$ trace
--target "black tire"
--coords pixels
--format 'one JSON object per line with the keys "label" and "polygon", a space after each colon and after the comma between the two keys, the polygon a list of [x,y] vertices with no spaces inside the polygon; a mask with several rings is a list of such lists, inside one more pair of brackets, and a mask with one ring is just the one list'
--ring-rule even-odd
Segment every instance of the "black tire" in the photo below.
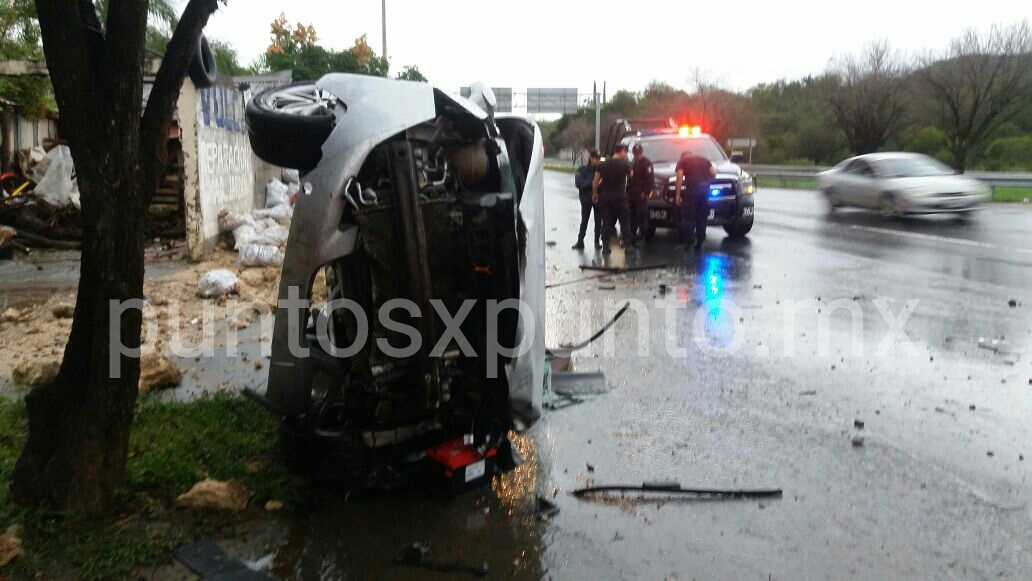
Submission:
{"label": "black tire", "polygon": [[657,229],[657,225],[648,225],[645,234],[645,241],[651,241],[654,237],[656,233]]}
{"label": "black tire", "polygon": [[335,126],[335,118],[331,110],[320,113],[304,115],[283,112],[276,108],[276,97],[285,90],[315,84],[310,81],[294,82],[286,87],[275,87],[259,93],[247,105],[245,111],[248,134],[252,149],[258,157],[270,164],[303,171],[312,170],[322,158],[322,146]]}
{"label": "black tire", "polygon": [[823,191],[828,204],[828,208],[829,212],[833,213],[843,205],[837,195],[830,188]]}
{"label": "black tire", "polygon": [[218,72],[214,55],[205,36],[201,35],[199,39],[197,48],[188,68],[188,73],[191,80],[197,88],[208,88],[214,85],[216,82]]}
{"label": "black tire", "polygon": [[751,231],[754,221],[752,220],[746,222],[740,222],[738,223],[725,225],[724,229],[728,236],[733,239],[743,238]]}

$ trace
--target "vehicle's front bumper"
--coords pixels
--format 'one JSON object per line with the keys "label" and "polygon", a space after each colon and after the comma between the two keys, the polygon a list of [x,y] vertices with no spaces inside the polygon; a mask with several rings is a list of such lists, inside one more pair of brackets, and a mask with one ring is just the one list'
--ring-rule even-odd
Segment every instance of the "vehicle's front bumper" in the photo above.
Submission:
{"label": "vehicle's front bumper", "polygon": [[[747,222],[753,220],[754,203],[751,195],[739,194],[736,182],[726,182],[725,188],[726,194],[715,196],[709,196],[708,201],[709,215],[707,221],[708,225],[720,226],[734,224],[743,221]],[[649,224],[661,227],[679,227],[681,223],[680,210],[674,203],[674,186],[668,186],[662,196],[655,194],[648,201]]]}
{"label": "vehicle's front bumper", "polygon": [[971,212],[978,209],[980,205],[988,200],[988,196],[981,194],[961,194],[963,195],[909,197],[906,201],[905,214],[959,213]]}

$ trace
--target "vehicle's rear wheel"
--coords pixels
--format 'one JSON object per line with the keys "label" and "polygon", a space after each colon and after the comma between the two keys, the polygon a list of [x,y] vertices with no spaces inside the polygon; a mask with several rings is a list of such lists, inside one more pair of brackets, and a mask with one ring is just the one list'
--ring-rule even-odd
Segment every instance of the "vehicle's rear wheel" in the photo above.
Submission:
{"label": "vehicle's rear wheel", "polygon": [[831,189],[829,188],[824,190],[824,194],[828,204],[828,208],[830,212],[834,212],[843,205],[838,195]]}
{"label": "vehicle's rear wheel", "polygon": [[335,126],[334,110],[345,106],[333,96],[317,88],[314,82],[306,81],[285,86],[272,88],[258,94],[247,105],[245,113],[251,146],[257,156],[270,164],[305,171],[310,170],[318,164],[322,155],[322,146]]}
{"label": "vehicle's rear wheel", "polygon": [[751,231],[754,221],[751,220],[747,222],[740,222],[733,224],[729,224],[724,226],[725,231],[729,237],[735,239],[744,237]]}
{"label": "vehicle's rear wheel", "polygon": [[657,225],[648,225],[645,234],[645,241],[651,241],[654,237],[656,233],[657,229]]}

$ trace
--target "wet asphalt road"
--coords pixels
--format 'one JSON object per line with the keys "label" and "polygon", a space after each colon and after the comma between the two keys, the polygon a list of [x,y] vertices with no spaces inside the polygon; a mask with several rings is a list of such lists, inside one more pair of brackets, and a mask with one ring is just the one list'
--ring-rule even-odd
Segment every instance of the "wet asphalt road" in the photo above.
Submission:
{"label": "wet asphalt road", "polygon": [[[1032,413],[1032,291],[1031,207],[987,206],[970,224],[943,217],[888,221],[863,211],[842,211],[830,217],[816,192],[767,189],[756,193],[756,225],[746,241],[728,241],[720,228],[711,228],[702,257],[687,257],[674,251],[674,235],[661,233],[645,250],[625,254],[617,248],[607,265],[669,264],[671,268],[567,284],[584,276],[577,266],[604,262],[594,251],[572,252],[579,214],[571,175],[546,173],[550,284],[548,309],[549,345],[575,340],[602,323],[605,306],[636,298],[646,310],[650,323],[641,329],[631,313],[615,326],[608,349],[603,340],[573,358],[576,370],[606,372],[606,393],[587,397],[586,403],[547,414],[534,430],[545,488],[557,496],[563,512],[544,527],[541,545],[543,574],[554,579],[739,579],[1032,578],[1032,469]],[[676,480],[684,486],[785,489],[781,500],[642,502],[635,494],[618,501],[577,500],[566,493],[584,484],[637,483],[647,480]],[[914,311],[902,327],[910,341],[895,335],[878,349],[890,328],[878,306],[898,316],[909,300]],[[707,356],[694,340],[717,346],[740,341],[738,351],[723,357]],[[812,300],[812,308],[786,320],[786,306]],[[668,336],[688,348],[682,357],[667,353]],[[693,330],[700,306],[713,299],[728,301],[719,308],[704,307]],[[851,445],[856,434],[865,437],[864,447]]]}
{"label": "wet asphalt road", "polygon": [[[711,228],[702,256],[688,257],[675,251],[673,234],[661,232],[645,250],[626,254],[618,247],[606,262],[594,251],[572,252],[580,211],[570,175],[546,172],[547,299],[547,344],[555,346],[591,335],[626,300],[637,306],[602,339],[573,357],[576,371],[603,371],[607,380],[581,397],[585,403],[546,413],[516,444],[529,461],[484,489],[447,502],[406,496],[333,497],[225,545],[231,555],[263,564],[277,577],[289,579],[453,579],[459,576],[391,565],[396,551],[416,541],[430,541],[436,563],[488,564],[491,578],[578,580],[615,579],[1032,579],[1032,487],[1029,483],[1032,449],[1032,295],[1025,286],[1032,277],[1032,207],[989,206],[970,224],[939,217],[890,221],[855,210],[828,216],[817,193],[762,189],[756,196],[756,226],[746,241],[728,241],[719,228]],[[639,484],[645,481],[676,481],[689,488],[783,488],[783,498],[762,500],[642,499],[640,494],[580,500],[569,492],[587,484]],[[666,264],[667,268],[604,277],[578,267],[604,263],[613,266]],[[544,522],[533,517],[537,494],[553,499],[562,512]],[[913,310],[901,328],[909,339],[893,334],[878,305],[897,318],[910,300]],[[785,308],[807,300],[812,307],[786,319]],[[709,355],[700,345],[738,348]]]}

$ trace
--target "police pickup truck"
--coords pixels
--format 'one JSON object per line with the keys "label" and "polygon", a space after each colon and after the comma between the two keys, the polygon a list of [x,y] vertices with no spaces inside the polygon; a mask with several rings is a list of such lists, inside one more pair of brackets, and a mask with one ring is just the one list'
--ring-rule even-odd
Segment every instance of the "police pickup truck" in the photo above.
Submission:
{"label": "police pickup truck", "polygon": [[709,215],[707,225],[722,226],[730,238],[741,238],[748,234],[753,225],[755,184],[752,176],[738,165],[741,161],[741,154],[735,153],[729,158],[716,140],[701,131],[699,127],[677,127],[672,120],[619,120],[610,127],[606,145],[605,155],[610,155],[616,144],[641,145],[645,156],[653,162],[656,182],[652,196],[647,202],[649,217],[646,238],[651,240],[657,228],[680,228],[680,209],[675,204],[676,163],[685,151],[709,159],[718,172],[711,183],[708,194]]}

